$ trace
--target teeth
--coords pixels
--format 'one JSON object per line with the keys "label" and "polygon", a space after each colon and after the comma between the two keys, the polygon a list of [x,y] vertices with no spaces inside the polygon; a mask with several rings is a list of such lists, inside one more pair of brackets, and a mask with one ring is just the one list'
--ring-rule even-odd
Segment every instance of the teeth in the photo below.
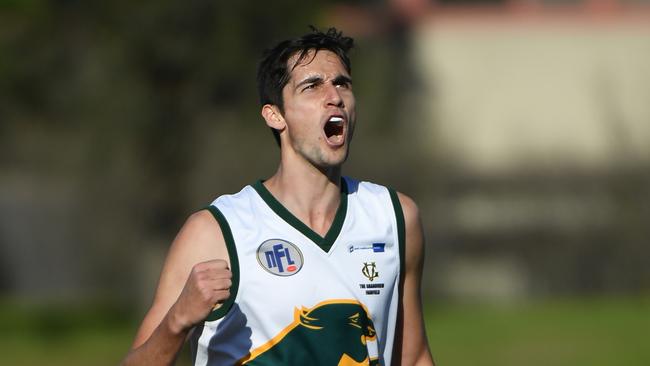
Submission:
{"label": "teeth", "polygon": [[342,117],[334,116],[329,119],[329,122],[336,123],[341,123],[343,122],[343,118]]}

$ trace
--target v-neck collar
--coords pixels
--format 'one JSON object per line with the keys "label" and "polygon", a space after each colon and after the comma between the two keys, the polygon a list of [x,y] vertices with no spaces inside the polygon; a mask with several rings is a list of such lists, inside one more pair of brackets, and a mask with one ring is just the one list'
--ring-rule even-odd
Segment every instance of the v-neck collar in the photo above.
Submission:
{"label": "v-neck collar", "polygon": [[274,197],[263,184],[262,179],[255,182],[252,186],[269,207],[282,219],[311,240],[327,253],[340,233],[342,228],[347,211],[347,201],[348,191],[345,179],[341,177],[341,190],[340,203],[332,223],[325,236],[321,236],[300,220],[295,216]]}

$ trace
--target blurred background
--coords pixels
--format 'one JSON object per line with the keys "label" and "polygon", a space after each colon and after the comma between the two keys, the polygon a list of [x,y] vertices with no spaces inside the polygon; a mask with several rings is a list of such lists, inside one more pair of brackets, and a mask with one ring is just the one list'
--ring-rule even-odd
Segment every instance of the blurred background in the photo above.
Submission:
{"label": "blurred background", "polygon": [[[220,196],[273,173],[279,159],[273,138],[260,117],[255,85],[255,67],[262,50],[275,41],[307,32],[309,23],[322,28],[333,25],[355,38],[358,46],[351,56],[360,120],[345,174],[386,184],[412,196],[420,206],[427,241],[423,293],[430,346],[439,365],[650,365],[650,225],[650,0],[388,0],[291,2],[172,0],[140,1],[0,0],[0,353],[5,365],[115,365],[123,357],[151,300],[166,249],[187,216]],[[184,354],[178,364],[189,364]]]}

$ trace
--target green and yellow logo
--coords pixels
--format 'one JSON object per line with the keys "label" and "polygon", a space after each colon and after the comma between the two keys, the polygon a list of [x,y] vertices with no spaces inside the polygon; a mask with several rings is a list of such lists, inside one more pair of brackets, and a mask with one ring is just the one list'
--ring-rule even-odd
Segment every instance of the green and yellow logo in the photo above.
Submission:
{"label": "green and yellow logo", "polygon": [[375,262],[369,262],[371,263],[364,262],[364,267],[363,265],[362,271],[363,275],[368,278],[371,282],[376,278],[380,275],[379,274],[376,269],[376,265]]}
{"label": "green and yellow logo", "polygon": [[369,365],[379,365],[376,334],[373,323],[364,305],[355,300],[329,300],[318,304],[311,308],[294,309],[294,321],[277,335],[238,362],[238,365],[266,366],[289,365],[342,366]]}

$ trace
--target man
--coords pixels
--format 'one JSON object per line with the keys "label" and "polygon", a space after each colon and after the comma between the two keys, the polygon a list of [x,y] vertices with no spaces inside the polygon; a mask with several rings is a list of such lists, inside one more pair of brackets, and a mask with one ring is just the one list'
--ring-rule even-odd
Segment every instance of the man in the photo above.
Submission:
{"label": "man", "polygon": [[332,28],[325,32],[314,31],[297,39],[282,42],[265,54],[258,71],[258,86],[262,102],[261,114],[279,142],[281,158],[278,170],[271,178],[246,187],[240,193],[220,197],[207,209],[191,215],[173,242],[164,265],[152,307],[146,315],[123,365],[172,365],[186,338],[190,339],[195,365],[433,365],[423,324],[420,294],[420,283],[423,259],[423,237],[417,206],[409,197],[381,186],[341,176],[341,166],[347,157],[356,119],[350,62],[347,55],[354,41]]}

